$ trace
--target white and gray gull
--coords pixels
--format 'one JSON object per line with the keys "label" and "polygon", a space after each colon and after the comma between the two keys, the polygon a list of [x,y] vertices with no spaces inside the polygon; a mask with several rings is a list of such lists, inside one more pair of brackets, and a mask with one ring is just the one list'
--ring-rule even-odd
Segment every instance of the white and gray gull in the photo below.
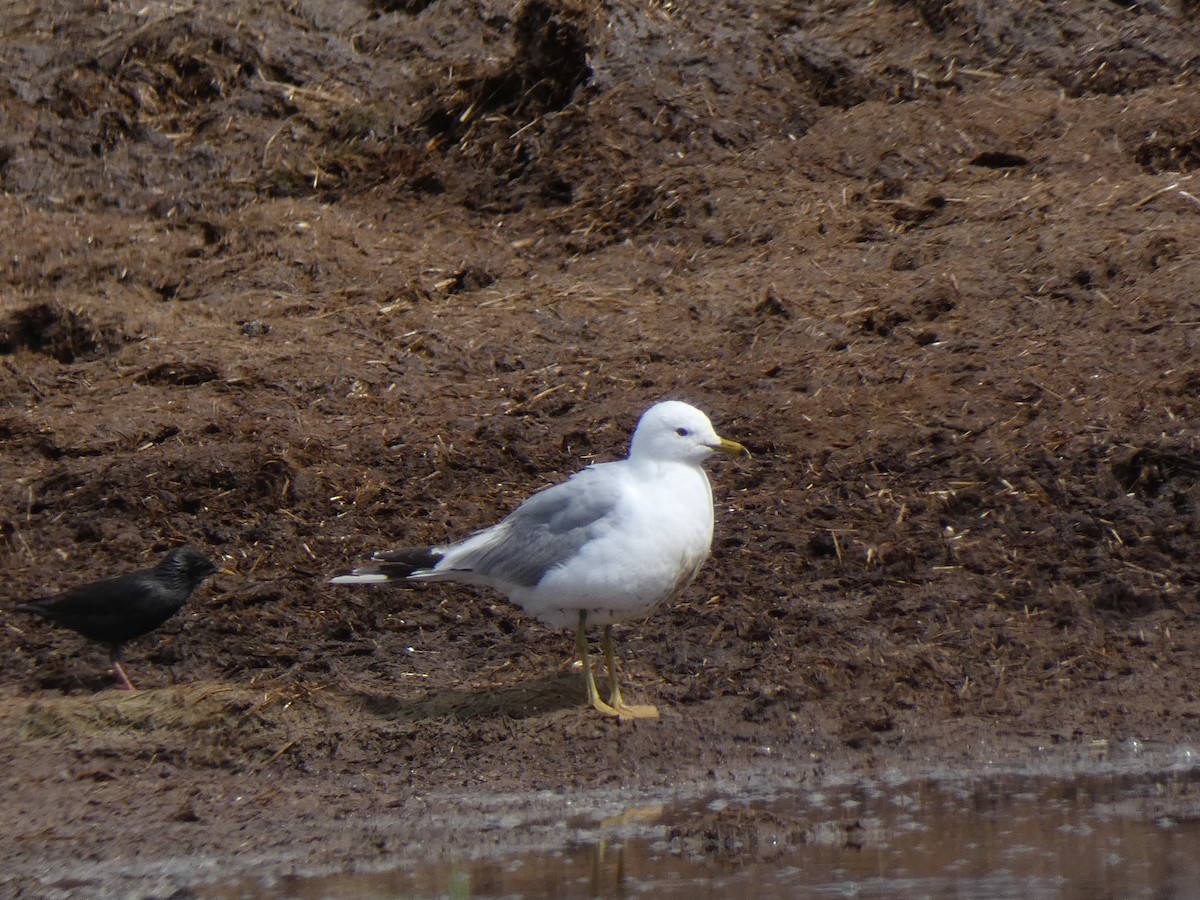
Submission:
{"label": "white and gray gull", "polygon": [[[534,494],[498,524],[453,544],[429,547],[413,547],[375,553],[371,563],[330,579],[338,585],[395,582],[448,581],[493,587],[549,627],[574,627],[590,705],[604,714],[633,718],[657,717],[656,707],[627,704],[620,696],[612,639],[612,624],[641,619],[689,586],[710,552],[714,523],[712,486],[700,464],[714,451],[735,456],[750,456],[744,445],[719,437],[705,413],[679,400],[652,405],[639,419],[625,459],[590,466],[563,482]],[[586,632],[587,624],[603,624],[602,644],[610,690],[607,702],[599,696],[588,654]]]}

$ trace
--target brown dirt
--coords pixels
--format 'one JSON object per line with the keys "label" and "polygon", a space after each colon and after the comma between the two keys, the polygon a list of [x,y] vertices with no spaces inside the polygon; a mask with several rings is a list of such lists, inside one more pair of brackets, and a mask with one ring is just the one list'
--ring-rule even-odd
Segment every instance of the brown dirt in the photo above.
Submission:
{"label": "brown dirt", "polygon": [[[174,887],[254,866],[352,862],[393,848],[326,826],[410,808],[416,828],[434,796],[703,781],[768,763],[791,775],[931,763],[963,765],[1127,738],[1168,746],[1194,734],[1199,714],[1200,446],[1200,180],[1200,9],[1195,2],[786,2],[596,3],[583,0],[140,4],[10,3],[3,37],[0,324],[0,525],[8,604],[145,563],[183,539],[205,546],[228,566],[164,629],[129,646],[129,671],[148,691],[117,695],[98,647],[11,613],[0,630],[0,757],[6,769],[0,879],[11,892],[97,887],[78,861],[126,867],[174,853],[213,864],[172,875]],[[567,636],[537,627],[499,597],[446,586],[412,592],[330,589],[326,575],[380,546],[446,539],[494,521],[528,493],[596,460],[620,456],[639,411],[664,396],[691,400],[756,453],[753,462],[713,466],[719,525],[710,563],[683,599],[620,635],[634,699],[663,707],[661,722],[622,724],[582,711]]]}

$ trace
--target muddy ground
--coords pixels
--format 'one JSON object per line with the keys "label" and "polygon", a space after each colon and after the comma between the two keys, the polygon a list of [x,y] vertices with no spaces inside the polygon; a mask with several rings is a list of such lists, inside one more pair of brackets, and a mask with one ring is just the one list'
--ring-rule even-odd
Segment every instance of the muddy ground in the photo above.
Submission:
{"label": "muddy ground", "polygon": [[[228,874],[374,861],[420,842],[439,847],[438,806],[540,791],[704,784],[768,765],[785,778],[1025,758],[1056,747],[1087,753],[1131,738],[1161,748],[1191,741],[1200,723],[1200,361],[1200,84],[1200,10],[1195,2],[658,2],[386,0],[353,3],[15,2],[0,41],[0,304],[0,547],[6,573],[0,645],[0,757],[4,770],[0,890],[20,896],[96,891],[101,883],[156,896]],[[409,591],[329,588],[327,575],[379,547],[445,539],[491,523],[527,495],[589,463],[621,456],[639,412],[665,396],[693,401],[755,458],[712,465],[718,519],[711,561],[684,597],[618,636],[633,699],[662,707],[660,722],[610,722],[583,708],[568,635],[545,630],[495,595],[445,585]],[[117,693],[102,649],[10,610],[19,600],[148,563],[184,540],[203,546],[225,566],[164,629],[129,645],[127,667],[143,692]],[[137,874],[166,856],[203,860],[149,884]]]}

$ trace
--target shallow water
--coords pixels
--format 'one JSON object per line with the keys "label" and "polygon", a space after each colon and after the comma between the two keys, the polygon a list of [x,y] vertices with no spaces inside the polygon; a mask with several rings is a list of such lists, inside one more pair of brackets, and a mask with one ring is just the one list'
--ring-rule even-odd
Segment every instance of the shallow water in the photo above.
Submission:
{"label": "shallow water", "polygon": [[545,846],[514,852],[475,849],[465,833],[462,847],[431,860],[398,860],[392,870],[284,878],[268,883],[243,880],[199,892],[202,897],[238,898],[447,897],[562,897],[763,898],[806,897],[1005,898],[1200,897],[1200,767],[1186,764],[1155,772],[1108,771],[1079,772],[1069,776],[1020,773],[823,783],[820,787],[741,790],[694,801],[633,804],[600,819],[586,814],[547,828]]}

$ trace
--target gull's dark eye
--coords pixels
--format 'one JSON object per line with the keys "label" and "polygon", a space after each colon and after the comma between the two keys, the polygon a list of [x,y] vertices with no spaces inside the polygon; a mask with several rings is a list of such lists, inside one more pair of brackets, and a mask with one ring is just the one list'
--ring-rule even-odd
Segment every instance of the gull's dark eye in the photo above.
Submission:
{"label": "gull's dark eye", "polygon": [[689,435],[689,430],[684,427],[679,427],[675,430],[677,435],[685,437]]}

